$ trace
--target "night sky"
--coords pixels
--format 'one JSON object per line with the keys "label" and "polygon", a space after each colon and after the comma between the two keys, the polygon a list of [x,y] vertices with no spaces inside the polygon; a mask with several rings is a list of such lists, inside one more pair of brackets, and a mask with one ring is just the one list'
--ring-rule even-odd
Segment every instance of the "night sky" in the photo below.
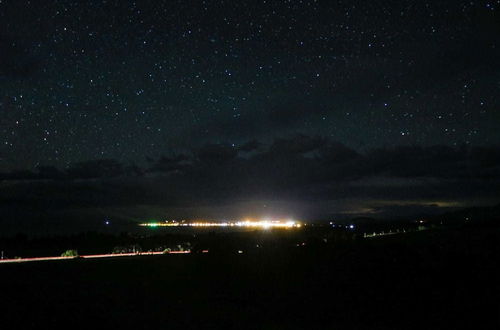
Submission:
{"label": "night sky", "polygon": [[[18,219],[48,214],[40,196],[57,201],[49,207],[63,213],[76,208],[103,217],[165,216],[223,216],[268,212],[306,217],[333,214],[384,214],[386,205],[399,212],[404,205],[413,213],[430,209],[494,202],[500,183],[500,17],[500,1],[257,1],[42,1],[0,0],[0,196],[3,213]],[[20,213],[27,205],[33,210],[31,214]]]}

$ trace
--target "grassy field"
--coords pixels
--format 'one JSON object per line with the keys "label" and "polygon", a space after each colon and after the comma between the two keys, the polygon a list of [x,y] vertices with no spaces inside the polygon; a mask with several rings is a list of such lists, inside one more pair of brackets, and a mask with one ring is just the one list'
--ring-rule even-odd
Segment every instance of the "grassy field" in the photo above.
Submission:
{"label": "grassy field", "polygon": [[151,329],[417,329],[455,329],[459,327],[492,329],[500,326],[500,287],[498,283],[499,233],[497,229],[476,229],[425,232],[360,241],[341,246],[269,250],[253,254],[219,255],[172,255],[101,260],[77,260],[7,265],[0,266],[2,316],[0,322],[1,329],[52,327],[99,327]]}

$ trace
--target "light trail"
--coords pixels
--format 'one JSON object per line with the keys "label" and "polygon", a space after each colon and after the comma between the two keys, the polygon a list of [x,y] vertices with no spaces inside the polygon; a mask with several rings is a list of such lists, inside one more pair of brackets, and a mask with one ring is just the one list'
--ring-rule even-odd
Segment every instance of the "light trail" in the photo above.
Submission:
{"label": "light trail", "polygon": [[144,256],[160,255],[173,254],[187,254],[191,253],[190,249],[185,251],[156,252],[129,253],[113,254],[105,254],[87,255],[83,255],[75,257],[44,257],[26,258],[8,259],[4,259],[0,260],[0,263],[21,263],[26,262],[49,261],[67,260],[78,259],[88,259],[111,258],[121,257]]}

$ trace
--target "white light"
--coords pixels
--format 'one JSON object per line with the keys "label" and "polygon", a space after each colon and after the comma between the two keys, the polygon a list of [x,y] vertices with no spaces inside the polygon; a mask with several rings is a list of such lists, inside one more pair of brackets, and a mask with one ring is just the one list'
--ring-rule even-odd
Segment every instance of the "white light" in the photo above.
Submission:
{"label": "white light", "polygon": [[159,223],[155,222],[151,223],[143,223],[139,226],[158,227],[174,227],[178,226],[185,227],[223,227],[234,226],[252,228],[270,229],[271,228],[300,228],[302,225],[299,223],[290,219],[283,221],[277,221],[266,219],[259,221],[249,221],[249,220],[233,222],[232,221],[216,222],[205,222],[201,221],[193,222],[187,222],[183,221],[179,223],[174,221],[170,222],[167,221]]}

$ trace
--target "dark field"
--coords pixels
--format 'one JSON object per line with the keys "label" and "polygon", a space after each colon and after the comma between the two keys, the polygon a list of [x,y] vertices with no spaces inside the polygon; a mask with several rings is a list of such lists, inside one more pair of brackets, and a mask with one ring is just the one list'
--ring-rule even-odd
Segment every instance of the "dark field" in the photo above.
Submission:
{"label": "dark field", "polygon": [[173,255],[97,260],[82,260],[0,265],[1,293],[1,308],[0,329],[38,328],[89,328],[185,329],[200,328],[223,329],[386,329],[496,329],[500,324],[500,287],[498,283],[499,229],[480,228],[422,232],[335,245],[270,250],[246,254],[213,255]]}

